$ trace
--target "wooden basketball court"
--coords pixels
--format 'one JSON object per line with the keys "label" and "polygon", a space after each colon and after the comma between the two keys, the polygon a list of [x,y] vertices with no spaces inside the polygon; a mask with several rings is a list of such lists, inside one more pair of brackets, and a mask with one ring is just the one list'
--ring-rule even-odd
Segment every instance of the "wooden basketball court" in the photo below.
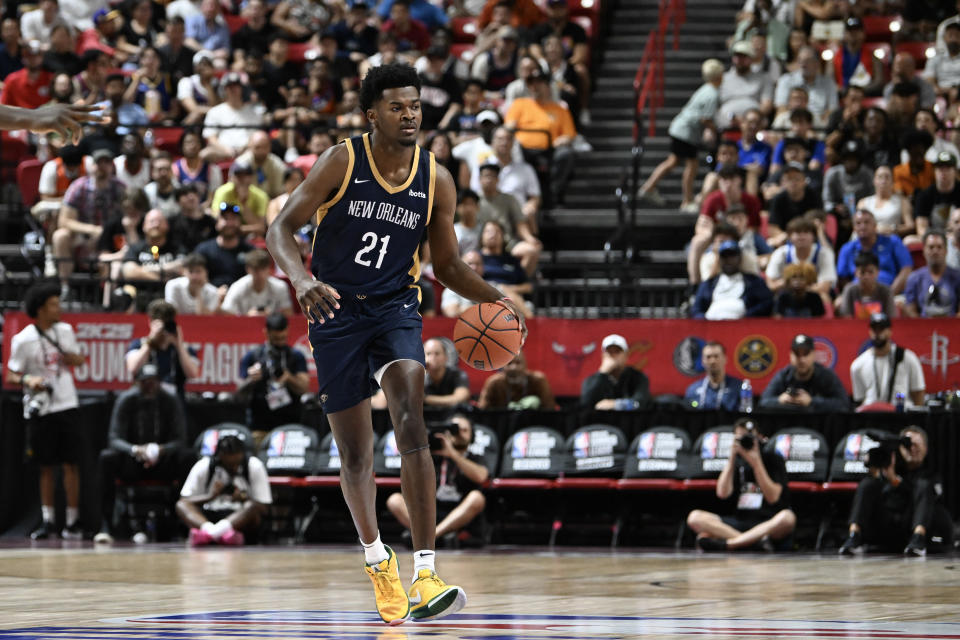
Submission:
{"label": "wooden basketball court", "polygon": [[[385,627],[374,614],[372,588],[362,569],[362,553],[348,547],[275,547],[188,549],[179,544],[93,548],[87,543],[57,543],[31,546],[27,543],[0,548],[0,638],[144,638],[173,639],[240,638],[334,638],[352,640],[448,639],[523,640],[609,640],[625,638],[918,638],[943,639],[960,638],[960,564],[954,556],[913,559],[878,555],[844,560],[830,555],[706,555],[698,553],[585,550],[553,551],[514,547],[439,553],[438,570],[447,581],[461,584],[469,594],[468,606],[460,613],[435,622]],[[409,551],[399,553],[403,580],[413,569]]]}

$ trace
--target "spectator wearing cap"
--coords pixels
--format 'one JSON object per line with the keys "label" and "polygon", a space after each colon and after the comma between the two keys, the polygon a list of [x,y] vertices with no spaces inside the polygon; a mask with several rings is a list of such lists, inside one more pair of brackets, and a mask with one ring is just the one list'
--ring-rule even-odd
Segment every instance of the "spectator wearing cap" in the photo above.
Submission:
{"label": "spectator wearing cap", "polygon": [[791,343],[790,356],[790,364],[776,373],[767,386],[762,395],[759,406],[764,408],[808,409],[813,411],[835,413],[848,411],[850,407],[848,395],[836,373],[832,370],[816,362],[816,354],[813,338],[804,334],[798,334]]}
{"label": "spectator wearing cap", "polygon": [[78,178],[72,182],[64,195],[57,222],[58,227],[52,234],[52,251],[65,294],[67,282],[74,269],[75,260],[91,257],[103,230],[103,226],[118,209],[125,194],[125,186],[113,176],[113,155],[108,149],[98,149],[92,153],[94,168],[90,174]]}
{"label": "spectator wearing cap", "polygon": [[850,365],[850,374],[854,405],[869,405],[875,403],[895,404],[898,396],[903,395],[906,406],[924,406],[925,382],[920,360],[912,350],[896,345],[892,340],[892,325],[890,317],[886,313],[878,312],[870,315],[868,332],[871,347],[858,356]]}
{"label": "spectator wearing cap", "polygon": [[302,422],[302,408],[301,397],[308,392],[310,381],[305,357],[300,351],[288,346],[288,319],[284,314],[275,312],[267,315],[264,320],[264,330],[265,342],[244,354],[239,365],[238,395],[247,401],[247,426],[254,432],[265,433],[278,426]]}
{"label": "spectator wearing cap", "polygon": [[[162,57],[164,69],[170,76],[173,82],[178,84],[183,78],[188,77],[196,71],[193,61],[197,51],[186,45],[186,32],[184,20],[180,15],[168,19],[164,33],[167,43],[159,47]],[[188,3],[191,0],[182,0]]]}
{"label": "spectator wearing cap", "polygon": [[135,374],[135,385],[118,396],[113,406],[109,427],[108,446],[99,454],[99,470],[102,520],[94,542],[101,544],[113,543],[116,529],[114,521],[115,489],[116,482],[134,483],[146,480],[178,483],[184,479],[195,459],[193,454],[186,446],[186,422],[182,406],[177,397],[161,386],[156,365],[148,362],[140,367]]}
{"label": "spectator wearing cap", "polygon": [[888,286],[894,295],[900,294],[904,289],[908,277],[912,269],[913,262],[909,252],[898,237],[878,234],[875,218],[869,210],[859,209],[853,219],[854,236],[841,247],[838,257],[837,273],[842,282],[846,282],[854,278],[855,260],[859,252],[871,252],[877,256],[879,268],[878,281]]}
{"label": "spectator wearing cap", "polygon": [[702,365],[706,375],[700,380],[693,382],[685,391],[684,398],[692,408],[699,410],[722,410],[733,412],[738,410],[741,380],[726,374],[727,358],[725,348],[719,341],[709,341],[703,345],[700,356]]}
{"label": "spectator wearing cap", "polygon": [[893,168],[893,176],[896,192],[910,199],[916,191],[926,189],[934,183],[934,170],[932,162],[926,159],[925,155],[927,151],[933,144],[933,136],[925,130],[915,129],[906,133],[903,137],[901,146],[908,155],[907,160]]}
{"label": "spectator wearing cap", "polygon": [[241,215],[242,222],[241,233],[262,236],[265,232],[266,226],[265,217],[269,199],[268,194],[254,184],[256,178],[253,167],[245,161],[237,159],[231,167],[230,180],[215,191],[211,204],[211,209],[215,217],[230,207],[237,207]]}
{"label": "spectator wearing cap", "polygon": [[117,63],[123,63],[134,51],[120,47],[118,38],[122,23],[122,13],[118,10],[104,7],[97,10],[93,15],[93,27],[82,32],[77,47],[77,51],[85,51],[89,49],[98,49],[104,52]]}
{"label": "spectator wearing cap", "polygon": [[276,27],[268,21],[268,8],[266,0],[248,0],[241,10],[241,15],[245,20],[242,26],[231,34],[231,46],[233,58],[231,68],[237,71],[243,70],[245,59],[251,50],[267,51],[271,38],[277,31]]}
{"label": "spectator wearing cap", "polygon": [[193,58],[194,74],[180,80],[177,87],[177,98],[186,114],[182,121],[184,125],[193,125],[202,123],[210,108],[220,103],[219,86],[214,65],[214,58],[211,52],[204,50],[196,53]]}
{"label": "spectator wearing cap", "polygon": [[647,407],[651,399],[648,378],[643,372],[628,364],[629,352],[628,343],[622,335],[610,334],[603,339],[602,345],[601,363],[598,372],[586,378],[582,384],[580,396],[580,404],[584,409],[607,410],[622,410],[641,409]]}
{"label": "spectator wearing cap", "polygon": [[426,52],[427,63],[425,68],[418,73],[421,83],[421,92],[422,130],[449,129],[463,107],[463,100],[459,82],[455,76],[452,67],[444,68],[449,54],[448,49],[440,45],[431,45]]}
{"label": "spectator wearing cap", "polygon": [[932,59],[928,60],[923,71],[923,78],[933,83],[937,96],[946,99],[948,106],[956,103],[959,97],[960,85],[960,23],[952,23],[943,30],[944,50],[937,53]]}
{"label": "spectator wearing cap", "polygon": [[723,75],[719,90],[720,108],[715,120],[719,128],[724,128],[734,124],[737,119],[750,108],[758,108],[765,117],[772,115],[773,109],[774,86],[767,74],[751,71],[752,45],[744,40],[734,44],[731,49],[732,67]]}
{"label": "spectator wearing cap", "polygon": [[825,174],[822,197],[825,210],[836,216],[841,223],[848,220],[856,208],[856,203],[873,193],[873,175],[871,169],[863,165],[863,146],[856,140],[850,140],[844,146],[841,153],[841,163],[830,167]]}
{"label": "spectator wearing cap", "polygon": [[414,59],[427,50],[430,44],[430,35],[428,27],[421,21],[411,16],[411,8],[413,0],[393,0],[389,12],[389,19],[384,20],[381,30],[390,33],[396,38],[397,50],[402,53],[406,53]]}
{"label": "spectator wearing cap", "polygon": [[[916,60],[910,53],[903,51],[895,55],[892,63],[890,80],[885,86],[883,92],[884,99],[888,101],[892,94],[894,86],[902,82],[914,84],[919,89],[919,104],[921,108],[932,109],[935,103],[937,96],[936,90],[924,77],[917,75]],[[925,69],[929,68],[931,61],[927,61]]]}
{"label": "spectator wearing cap", "polygon": [[570,111],[552,98],[549,82],[542,72],[537,71],[527,79],[532,94],[531,98],[519,98],[512,103],[504,118],[504,125],[516,131],[516,138],[523,150],[524,159],[536,169],[541,180],[541,190],[549,194],[551,204],[560,204],[575,161],[573,142],[577,133]]}
{"label": "spectator wearing cap", "polygon": [[881,58],[874,56],[871,49],[865,46],[866,38],[862,20],[856,16],[846,19],[842,45],[833,58],[833,62],[836,85],[842,88],[852,85],[864,87],[866,95],[878,95],[882,89],[884,80],[884,68]]}
{"label": "spectator wearing cap", "polygon": [[769,203],[769,217],[767,234],[768,242],[773,246],[781,246],[787,239],[786,230],[791,221],[801,218],[808,211],[815,209],[820,209],[824,206],[820,195],[806,183],[806,167],[800,163],[795,162],[785,165],[782,173],[781,184],[783,188]]}
{"label": "spectator wearing cap", "polygon": [[[813,129],[813,115],[807,108],[798,108],[791,111],[789,115],[790,126],[787,137],[801,140],[805,143],[808,153],[808,159],[806,163],[808,170],[822,172],[826,161],[826,150],[824,142],[818,139]],[[771,171],[775,172],[782,168],[785,162],[784,153],[785,142],[786,138],[779,140],[774,149]]]}
{"label": "spectator wearing cap", "polygon": [[775,250],[771,256],[765,272],[767,283],[771,290],[776,291],[788,285],[785,269],[792,264],[810,264],[813,269],[814,281],[810,286],[813,291],[822,296],[827,296],[837,283],[837,276],[835,261],[835,254],[829,246],[821,245],[818,240],[816,223],[804,216],[792,218],[786,226],[786,243]]}
{"label": "spectator wearing cap", "polygon": [[694,318],[713,320],[739,319],[745,317],[760,317],[769,316],[772,308],[772,294],[759,276],[742,272],[741,266],[741,250],[739,244],[732,239],[719,244],[718,252],[721,273],[699,284],[691,313]]}
{"label": "spectator wearing cap", "polygon": [[128,247],[123,262],[122,275],[127,280],[165,282],[170,279],[182,275],[185,252],[176,238],[170,237],[168,220],[160,209],[151,209],[144,218],[143,225],[144,240]]}
{"label": "spectator wearing cap", "polygon": [[289,314],[293,311],[289,291],[283,281],[270,275],[273,265],[272,261],[268,253],[260,248],[246,254],[244,259],[246,275],[230,285],[222,306],[223,313],[244,316],[262,316],[276,313]]}
{"label": "spectator wearing cap", "polygon": [[711,245],[703,254],[699,262],[699,282],[707,280],[720,273],[720,265],[718,257],[719,245],[728,240],[736,241],[741,249],[741,270],[745,273],[761,275],[773,250],[762,237],[748,226],[748,216],[741,205],[736,205],[725,213],[724,222],[714,225]]}
{"label": "spectator wearing cap", "polygon": [[909,199],[894,192],[894,184],[892,172],[890,167],[882,165],[875,169],[873,181],[875,193],[857,202],[857,208],[871,210],[877,222],[878,233],[887,234],[897,234],[903,236],[914,230],[913,208]]}
{"label": "spectator wearing cap", "polygon": [[480,169],[480,181],[481,189],[478,209],[477,222],[480,229],[489,219],[497,222],[503,230],[506,251],[520,260],[528,276],[532,276],[536,269],[543,245],[532,232],[520,204],[514,196],[500,191],[498,185],[500,166],[494,162],[483,165]]}
{"label": "spectator wearing cap", "polygon": [[647,200],[657,205],[664,206],[665,202],[657,190],[657,184],[679,164],[683,161],[683,200],[680,204],[680,209],[687,210],[696,207],[693,198],[693,184],[697,176],[697,155],[707,130],[715,134],[714,118],[720,105],[720,95],[718,91],[723,75],[723,63],[712,58],[703,62],[700,68],[700,74],[703,82],[672,121],[667,132],[670,137],[670,155],[656,167],[640,188],[637,197]]}
{"label": "spectator wearing cap", "polygon": [[870,252],[860,252],[854,260],[855,280],[846,284],[841,294],[835,302],[835,316],[840,317],[853,317],[863,320],[868,319],[872,313],[882,312],[892,316],[895,312],[894,298],[888,287],[878,282],[879,270],[879,261],[876,255]]}
{"label": "spectator wearing cap", "polygon": [[[471,66],[471,76],[481,80],[484,84],[484,88],[489,98],[504,98],[507,86],[517,78],[517,70],[519,55],[518,42],[519,36],[517,31],[514,27],[507,25],[500,27],[493,45],[490,49],[476,56]],[[533,91],[529,81],[533,74],[528,77],[528,90],[532,96]],[[542,72],[538,64],[538,70]]]}
{"label": "spectator wearing cap", "polygon": [[923,238],[928,230],[945,231],[951,210],[960,204],[960,185],[957,180],[957,159],[948,152],[941,152],[934,163],[934,184],[927,188],[917,192],[914,197],[916,205],[914,214],[917,235]]}
{"label": "spectator wearing cap", "polygon": [[220,3],[216,0],[202,0],[200,7],[200,15],[194,15],[185,19],[186,37],[185,44],[197,51],[204,50],[211,51],[216,59],[224,62],[228,61],[230,49],[230,30],[221,14]]}
{"label": "spectator wearing cap", "polygon": [[207,261],[210,282],[218,287],[227,287],[245,275],[243,256],[255,248],[245,240],[241,230],[242,220],[240,206],[223,203],[216,217],[216,237],[200,242],[194,251],[203,255]]}
{"label": "spectator wearing cap", "polygon": [[209,109],[204,120],[203,136],[209,147],[204,151],[205,159],[213,160],[234,158],[246,148],[253,133],[264,124],[263,116],[253,103],[244,98],[244,79],[239,73],[229,72],[222,79],[223,102]]}
{"label": "spectator wearing cap", "polygon": [[192,253],[186,256],[183,261],[183,268],[185,275],[169,280],[164,287],[164,300],[174,306],[178,314],[203,315],[218,314],[227,289],[219,289],[210,283],[206,259],[202,254]]}
{"label": "spectator wearing cap", "polygon": [[50,84],[53,78],[53,74],[43,69],[43,51],[39,41],[29,41],[23,48],[23,54],[24,68],[9,74],[3,81],[3,88],[0,92],[0,104],[31,109],[39,107],[50,101]]}
{"label": "spectator wearing cap", "polygon": [[[250,137],[248,148],[236,159],[235,166],[249,165],[252,170],[254,177],[253,185],[257,187],[271,198],[280,195],[284,190],[284,174],[287,168],[284,162],[277,156],[271,152],[271,141],[269,135],[263,131],[255,131]],[[235,203],[239,204],[247,199],[243,199]]]}
{"label": "spectator wearing cap", "polygon": [[789,110],[789,97],[792,90],[799,87],[805,89],[808,103],[804,106],[812,113],[818,127],[825,124],[829,116],[838,106],[837,85],[831,77],[820,72],[821,66],[820,56],[813,47],[805,46],[799,50],[797,57],[798,69],[780,76],[776,83],[774,102],[778,114]]}
{"label": "spectator wearing cap", "polygon": [[960,271],[947,266],[947,238],[943,231],[927,231],[924,237],[923,250],[926,265],[912,272],[906,281],[904,314],[908,317],[948,317],[957,315],[960,305]]}
{"label": "spectator wearing cap", "polygon": [[21,15],[20,24],[21,36],[25,42],[35,41],[39,42],[44,50],[49,48],[53,28],[61,24],[66,24],[60,14],[58,0],[41,0],[37,9],[25,12]]}

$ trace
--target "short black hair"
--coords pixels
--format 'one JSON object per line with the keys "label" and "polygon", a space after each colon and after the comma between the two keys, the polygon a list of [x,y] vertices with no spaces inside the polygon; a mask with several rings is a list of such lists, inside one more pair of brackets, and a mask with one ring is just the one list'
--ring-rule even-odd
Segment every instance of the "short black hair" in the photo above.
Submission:
{"label": "short black hair", "polygon": [[126,87],[127,77],[121,73],[111,73],[106,76],[104,83],[105,85],[110,83],[114,81],[121,81]]}
{"label": "short black hair", "polygon": [[854,262],[855,268],[859,268],[872,265],[879,268],[879,259],[875,254],[869,251],[860,251],[855,258]]}
{"label": "short black hair", "polygon": [[703,345],[702,350],[703,350],[709,347],[718,347],[724,355],[727,353],[723,344],[719,342],[714,340],[710,340]]}
{"label": "short black hair", "polygon": [[471,189],[467,188],[464,188],[459,191],[457,201],[458,205],[467,199],[472,199],[476,202],[479,202],[479,197],[477,193]]}
{"label": "short black hair", "polygon": [[219,457],[221,455],[241,452],[245,452],[245,449],[243,441],[238,435],[229,434],[220,437],[218,440],[215,451],[215,456]]}
{"label": "short black hair", "polygon": [[374,103],[381,99],[384,90],[411,86],[416,88],[419,94],[421,87],[420,79],[414,68],[407,64],[401,63],[393,63],[371,68],[361,83],[360,92],[360,106],[363,111],[367,111],[373,107]]}
{"label": "short black hair", "polygon": [[186,269],[197,267],[201,267],[207,270],[207,259],[203,254],[194,252],[187,255],[183,262],[183,267]]}
{"label": "short black hair", "polygon": [[726,222],[715,223],[711,238],[715,238],[722,235],[731,237],[735,241],[739,241],[740,237],[739,231],[732,225]]}
{"label": "short black hair", "polygon": [[174,196],[176,200],[189,193],[199,194],[199,191],[195,183],[186,183],[188,184],[183,184],[174,191]]}
{"label": "short black hair", "polygon": [[50,280],[45,280],[36,283],[29,288],[24,297],[24,303],[25,311],[30,318],[36,318],[38,313],[39,308],[45,305],[50,298],[60,296],[61,288],[58,282]]}
{"label": "short black hair", "polygon": [[486,171],[491,171],[499,176],[501,169],[500,165],[494,162],[487,162],[480,166],[477,173],[481,174]]}

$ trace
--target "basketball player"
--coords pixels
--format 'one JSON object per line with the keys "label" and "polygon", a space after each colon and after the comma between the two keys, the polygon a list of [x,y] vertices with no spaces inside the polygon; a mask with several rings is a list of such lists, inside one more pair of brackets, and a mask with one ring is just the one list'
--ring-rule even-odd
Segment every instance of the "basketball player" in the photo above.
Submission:
{"label": "basketball player", "polygon": [[39,133],[46,133],[51,132],[59,134],[64,140],[72,140],[75,145],[80,141],[82,123],[98,123],[102,121],[101,116],[92,114],[101,108],[95,105],[76,105],[53,103],[33,109],[28,109],[4,105],[0,105],[0,130],[17,130],[24,129]]}
{"label": "basketball player", "polygon": [[[412,285],[419,276],[418,243],[428,233],[435,273],[445,285],[470,300],[503,304],[525,325],[517,307],[460,260],[453,222],[457,194],[450,173],[415,143],[421,122],[420,81],[412,66],[391,63],[371,69],[361,84],[360,103],[374,132],[346,140],[322,154],[304,182],[294,191],[267,234],[268,248],[290,279],[309,324],[309,337],[317,367],[319,393],[341,456],[341,487],[364,549],[367,571],[374,584],[378,612],[386,624],[400,624],[410,617],[423,621],[448,615],[464,607],[467,597],[461,588],[444,584],[434,570],[435,475],[423,419],[424,359],[418,289]],[[374,436],[369,398],[376,389],[374,381],[383,389],[403,461],[401,470],[402,494],[410,515],[414,558],[414,581],[407,593],[401,584],[395,552],[380,541],[375,510],[376,487],[372,471]],[[318,226],[313,245],[312,275],[304,269],[294,234],[316,213]]]}

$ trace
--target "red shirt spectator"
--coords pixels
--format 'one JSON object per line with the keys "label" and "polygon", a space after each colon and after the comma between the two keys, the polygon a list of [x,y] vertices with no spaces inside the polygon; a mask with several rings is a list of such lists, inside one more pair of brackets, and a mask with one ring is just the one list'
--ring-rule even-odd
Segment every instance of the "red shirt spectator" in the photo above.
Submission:
{"label": "red shirt spectator", "polygon": [[[727,210],[728,204],[724,192],[717,190],[706,197],[701,208],[701,214],[708,217],[715,222],[717,222],[717,216]],[[748,223],[751,228],[759,229],[761,224],[760,212],[762,207],[758,198],[746,192],[741,192],[741,201],[748,216]]]}
{"label": "red shirt spectator", "polygon": [[53,77],[52,73],[42,69],[43,52],[38,41],[32,41],[23,47],[23,59],[25,67],[8,75],[4,82],[2,94],[0,94],[0,104],[33,109],[43,105],[50,101],[50,84]]}
{"label": "red shirt spectator", "polygon": [[385,32],[392,32],[397,40],[399,51],[407,51],[412,50],[421,52],[425,52],[429,47],[430,43],[430,35],[428,30],[422,22],[411,18],[406,29],[402,30],[393,20],[388,20],[383,23],[382,30]]}

